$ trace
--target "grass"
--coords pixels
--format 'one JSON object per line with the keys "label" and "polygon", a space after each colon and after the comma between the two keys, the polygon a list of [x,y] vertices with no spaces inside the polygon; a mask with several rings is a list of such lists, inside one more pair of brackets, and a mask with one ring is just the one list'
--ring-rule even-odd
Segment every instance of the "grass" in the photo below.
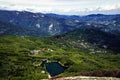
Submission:
{"label": "grass", "polygon": [[[120,64],[119,58],[120,60],[120,54],[109,53],[111,51],[105,50],[107,53],[99,53],[101,54],[95,53],[91,54],[88,50],[88,48],[86,49],[81,48],[74,45],[70,44],[70,40],[68,43],[68,41],[63,39],[49,38],[43,38],[25,37],[6,36],[2,37],[0,37],[0,74],[1,72],[0,79],[3,80],[8,80],[6,79],[15,80],[22,80],[20,79],[27,80],[36,80],[40,79],[47,78],[47,72],[44,74],[40,72],[43,70],[45,70],[45,68],[38,65],[41,64],[41,59],[47,59],[51,61],[57,61],[68,67],[65,71],[64,73],[60,74],[60,76],[67,76],[74,75],[82,73],[85,73],[93,71],[102,70],[107,70],[111,69],[113,70],[120,69]],[[43,51],[38,54],[34,55],[30,55],[25,52],[29,52],[32,50],[37,49],[42,49],[45,48],[45,51]],[[98,50],[103,50],[103,49],[93,46],[89,47]],[[90,46],[89,43],[88,45]],[[77,46],[79,46],[78,44]],[[50,51],[51,50],[53,51]],[[37,65],[39,66],[36,66]]]}

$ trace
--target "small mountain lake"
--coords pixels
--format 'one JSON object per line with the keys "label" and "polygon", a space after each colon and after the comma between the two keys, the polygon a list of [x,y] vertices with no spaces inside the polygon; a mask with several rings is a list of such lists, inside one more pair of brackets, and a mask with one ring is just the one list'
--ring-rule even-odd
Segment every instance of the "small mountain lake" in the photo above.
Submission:
{"label": "small mountain lake", "polygon": [[52,77],[64,72],[66,68],[67,67],[62,66],[59,62],[45,62],[47,61],[43,62],[43,63],[45,66],[47,71]]}

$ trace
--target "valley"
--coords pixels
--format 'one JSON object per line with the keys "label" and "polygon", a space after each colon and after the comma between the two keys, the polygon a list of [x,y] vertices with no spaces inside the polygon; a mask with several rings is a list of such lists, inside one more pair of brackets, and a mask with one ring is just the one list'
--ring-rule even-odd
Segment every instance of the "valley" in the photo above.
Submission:
{"label": "valley", "polygon": [[[81,76],[111,77],[115,77],[120,78],[120,43],[120,25],[119,21],[120,19],[120,15],[108,15],[98,14],[83,16],[71,16],[63,15],[51,14],[35,13],[24,11],[8,11],[0,10],[0,71],[1,75],[0,76],[0,80],[32,80],[47,79],[48,75],[52,76],[54,78],[58,77]],[[49,70],[54,68],[55,66],[57,70],[55,74],[51,71]],[[48,60],[47,61],[44,65],[43,62],[44,60]],[[49,73],[53,73],[53,75],[49,75],[51,74]],[[60,71],[60,73],[58,72],[57,71]]]}
{"label": "valley", "polygon": [[[62,63],[64,66],[69,67],[61,74],[57,76],[71,76],[80,74],[80,75],[107,76],[119,77],[119,70],[120,66],[119,64],[120,54],[113,53],[113,51],[106,50],[94,46],[90,48],[92,49],[90,50],[95,49],[95,51],[91,51],[90,53],[89,49],[77,47],[73,44],[73,45],[66,42],[62,40],[53,38],[44,38],[22,37],[4,36],[6,37],[0,37],[0,51],[1,61],[0,59],[1,67],[1,73],[5,73],[1,75],[1,79],[30,79],[28,78],[37,79],[44,79],[48,77],[48,73],[46,71],[45,65],[44,67],[40,66],[42,62],[42,59],[46,59],[50,61],[56,61]],[[27,54],[32,50],[40,50],[42,51],[37,54]],[[92,71],[96,71],[95,74],[93,73],[88,73]],[[96,72],[101,73],[101,75],[98,75]],[[41,73],[44,69],[45,73]],[[43,52],[42,49],[45,48],[45,49]],[[103,52],[103,53],[100,52],[104,51]]]}

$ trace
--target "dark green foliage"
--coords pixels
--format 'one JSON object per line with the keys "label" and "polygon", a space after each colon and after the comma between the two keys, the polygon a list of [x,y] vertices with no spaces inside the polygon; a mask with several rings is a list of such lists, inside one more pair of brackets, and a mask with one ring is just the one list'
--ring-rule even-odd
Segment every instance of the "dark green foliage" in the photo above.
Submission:
{"label": "dark green foliage", "polygon": [[20,54],[15,54],[11,55],[10,53],[0,53],[0,60],[1,58],[0,63],[1,63],[0,66],[0,70],[1,76],[0,74],[0,79],[4,79],[9,80],[7,79],[14,80],[21,80],[21,79],[25,80],[29,79],[32,80],[44,78],[47,78],[47,75],[45,74],[41,74],[41,68],[39,66],[37,67],[33,65],[33,64],[35,60],[39,60],[40,63],[40,60],[36,58],[30,57]]}
{"label": "dark green foliage", "polygon": [[[47,38],[43,38],[25,37],[20,37],[8,36],[0,37],[0,70],[1,76],[0,74],[0,79],[6,80],[10,79],[11,80],[27,80],[25,79],[33,80],[45,78],[47,78],[47,73],[44,74],[40,72],[43,70],[45,70],[45,68],[41,66],[39,66],[41,63],[41,59],[46,59],[50,61],[57,61],[61,63],[64,66],[68,67],[65,71],[65,72],[60,75],[62,76],[67,76],[74,75],[80,73],[84,73],[97,70],[103,70],[103,69],[107,70],[111,69],[113,70],[120,69],[120,64],[119,66],[120,60],[119,62],[120,56],[119,54],[115,54],[112,52],[108,50],[99,48],[100,47],[94,46],[93,46],[89,43],[85,44],[90,47],[88,48],[80,47],[79,42],[74,42],[74,44],[71,44],[73,40],[74,41],[78,39],[75,37],[67,37],[70,35],[66,35],[66,37],[61,37],[57,38],[55,37]],[[38,54],[34,55],[35,54],[31,55],[29,54],[31,50],[41,50],[44,48],[46,49]],[[91,53],[89,49],[95,49],[94,53]],[[102,51],[99,53],[95,51],[97,51]],[[103,51],[106,51],[106,53],[101,52]]]}

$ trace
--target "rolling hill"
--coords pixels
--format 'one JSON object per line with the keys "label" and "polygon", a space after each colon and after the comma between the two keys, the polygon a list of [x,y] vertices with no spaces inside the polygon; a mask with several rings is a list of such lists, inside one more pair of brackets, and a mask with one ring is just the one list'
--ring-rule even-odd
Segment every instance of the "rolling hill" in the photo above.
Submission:
{"label": "rolling hill", "polygon": [[[45,66],[41,66],[42,62],[45,58],[49,62],[55,62],[55,61],[60,63],[67,68],[62,74],[56,76],[70,76],[79,75],[98,76],[119,77],[120,77],[120,44],[120,21],[120,15],[112,15],[94,14],[86,16],[71,16],[52,14],[33,13],[24,11],[8,11],[0,10],[0,74],[1,72],[0,79],[2,80],[6,80],[10,79],[15,80],[24,80],[28,79],[32,80],[41,79],[47,78],[48,74],[47,70],[46,70]],[[37,51],[37,54],[32,52]]]}

